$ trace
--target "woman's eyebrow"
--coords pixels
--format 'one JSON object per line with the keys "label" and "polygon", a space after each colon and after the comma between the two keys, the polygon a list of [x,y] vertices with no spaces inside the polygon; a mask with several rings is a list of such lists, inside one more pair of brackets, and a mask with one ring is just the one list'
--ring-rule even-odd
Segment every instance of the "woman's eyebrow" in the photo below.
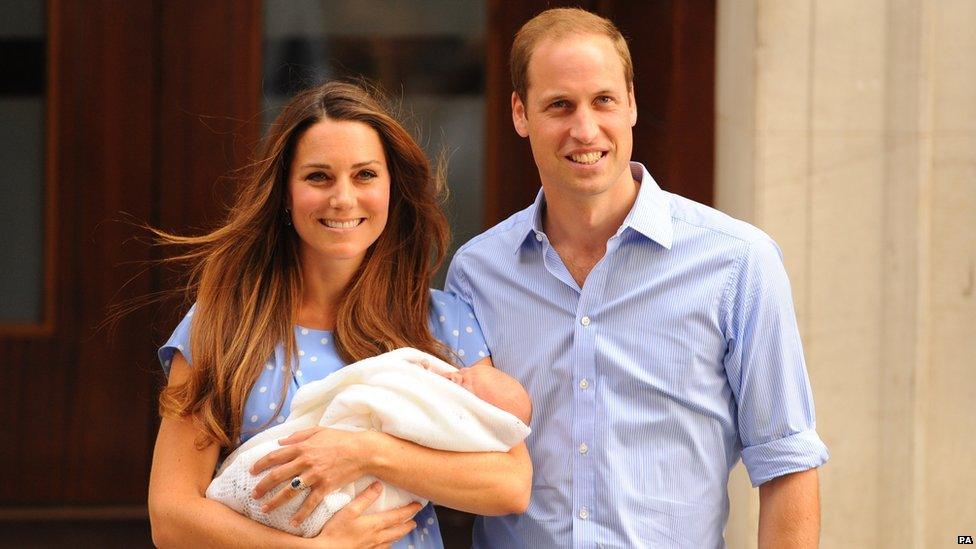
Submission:
{"label": "woman's eyebrow", "polygon": [[366,166],[372,164],[379,164],[381,163],[377,160],[367,160],[369,161],[365,161],[357,163],[352,165],[352,168],[355,169]]}
{"label": "woman's eyebrow", "polygon": [[[332,169],[331,164],[315,163],[308,163],[300,166],[299,169],[312,168],[325,169],[329,170]],[[362,167],[372,164],[380,164],[379,160],[369,160],[365,161],[356,163],[351,166],[352,169],[356,169]]]}

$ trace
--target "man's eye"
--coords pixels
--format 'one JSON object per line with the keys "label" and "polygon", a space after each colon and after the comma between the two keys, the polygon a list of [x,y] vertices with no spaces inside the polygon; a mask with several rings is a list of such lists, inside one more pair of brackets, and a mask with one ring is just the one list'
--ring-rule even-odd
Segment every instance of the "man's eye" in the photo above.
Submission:
{"label": "man's eye", "polygon": [[564,100],[558,100],[551,103],[550,107],[558,109],[560,109],[568,107],[568,102]]}
{"label": "man's eye", "polygon": [[610,104],[614,101],[612,97],[608,96],[599,96],[597,99],[597,103],[602,104]]}

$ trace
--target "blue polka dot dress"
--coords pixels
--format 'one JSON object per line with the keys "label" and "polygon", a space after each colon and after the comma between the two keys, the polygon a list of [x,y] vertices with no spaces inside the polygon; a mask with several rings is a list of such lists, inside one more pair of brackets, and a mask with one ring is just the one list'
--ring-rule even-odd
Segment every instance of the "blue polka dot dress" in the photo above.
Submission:
{"label": "blue polka dot dress", "polygon": [[[323,378],[346,365],[336,352],[331,332],[295,326],[298,366],[286,374],[284,366],[283,345],[279,345],[265,364],[247,399],[244,409],[241,438],[243,442],[269,426],[269,422],[283,422],[290,411],[291,399],[298,388],[308,382]],[[459,358],[460,366],[469,366],[490,355],[483,334],[469,306],[451,294],[431,289],[430,325],[433,336],[449,347]],[[443,547],[438,523],[432,504],[428,505],[415,516],[418,527],[394,546],[399,549],[437,549]],[[195,309],[191,308],[165,344],[157,351],[164,370],[168,376],[172,358],[176,351],[180,351],[189,364],[193,363],[190,352],[189,333]],[[278,407],[285,374],[289,375],[287,392],[280,413],[272,420]]]}

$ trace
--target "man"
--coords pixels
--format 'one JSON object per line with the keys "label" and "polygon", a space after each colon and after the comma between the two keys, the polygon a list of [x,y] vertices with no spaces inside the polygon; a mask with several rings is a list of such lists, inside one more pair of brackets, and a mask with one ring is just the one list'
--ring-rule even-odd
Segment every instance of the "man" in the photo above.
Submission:
{"label": "man", "polygon": [[473,306],[497,366],[521,381],[533,399],[533,432],[527,441],[534,465],[533,495],[526,514],[478,519],[474,539],[476,547],[721,547],[728,514],[728,473],[741,456],[760,495],[759,546],[812,547],[818,543],[819,515],[817,468],[827,460],[827,451],[815,431],[814,411],[786,275],[775,243],[761,231],[707,207],[661,190],[641,164],[631,162],[632,130],[637,118],[632,66],[626,42],[611,22],[582,10],[554,8],[524,24],[512,47],[512,114],[516,132],[529,140],[543,187],[534,204],[461,247],[453,261],[446,286]]}

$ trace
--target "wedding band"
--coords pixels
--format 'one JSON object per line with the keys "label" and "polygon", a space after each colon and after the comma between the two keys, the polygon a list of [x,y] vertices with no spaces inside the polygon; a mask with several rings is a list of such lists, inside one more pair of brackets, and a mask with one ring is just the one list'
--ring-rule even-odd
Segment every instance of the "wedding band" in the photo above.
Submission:
{"label": "wedding band", "polygon": [[289,486],[292,490],[299,491],[304,491],[310,487],[302,480],[300,476],[295,476],[290,482]]}

